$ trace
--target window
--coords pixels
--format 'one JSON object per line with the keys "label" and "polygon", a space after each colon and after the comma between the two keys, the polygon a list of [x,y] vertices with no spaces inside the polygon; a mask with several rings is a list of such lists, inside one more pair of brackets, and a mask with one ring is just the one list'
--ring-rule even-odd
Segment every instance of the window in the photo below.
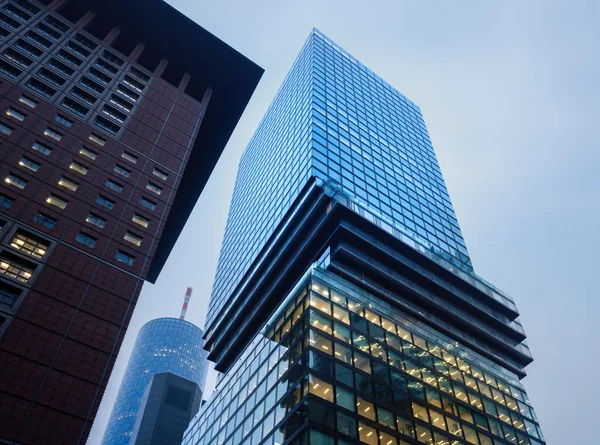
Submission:
{"label": "window", "polygon": [[11,16],[23,21],[28,21],[31,17],[31,16],[13,5],[9,3],[3,7],[3,11],[4,11]]}
{"label": "window", "polygon": [[72,75],[72,74],[76,71],[58,60],[54,58],[51,58],[48,63],[48,66],[58,71],[68,77]]}
{"label": "window", "polygon": [[23,253],[30,255],[35,258],[41,259],[45,255],[50,244],[48,241],[22,230],[18,230],[14,236],[11,242],[12,247],[19,250]]}
{"label": "window", "polygon": [[88,138],[91,141],[101,146],[103,146],[105,145],[107,141],[103,138],[99,136],[94,133],[91,133]]}
{"label": "window", "polygon": [[85,147],[83,147],[79,150],[79,154],[88,158],[92,160],[94,160],[96,159],[98,154],[95,152]]}
{"label": "window", "polygon": [[69,167],[70,169],[75,171],[83,175],[85,175],[88,173],[89,169],[86,167],[80,164],[75,161],[72,161]]}
{"label": "window", "polygon": [[105,74],[96,68],[90,67],[88,71],[88,75],[106,84],[110,83],[112,79],[111,77]]}
{"label": "window", "polygon": [[27,168],[35,172],[39,170],[40,166],[38,163],[24,156],[23,156],[19,162],[19,165],[23,167]]}
{"label": "window", "polygon": [[132,216],[132,221],[136,223],[145,228],[148,228],[149,226],[149,220],[146,218],[134,213],[133,218]]}
{"label": "window", "polygon": [[37,45],[47,49],[52,45],[51,41],[41,36],[36,32],[32,31],[30,31],[25,34],[26,38]]}
{"label": "window", "polygon": [[101,95],[104,91],[104,87],[100,86],[100,85],[84,76],[79,80],[79,84],[83,86],[93,92]]}
{"label": "window", "polygon": [[91,248],[94,248],[96,243],[96,238],[93,237],[89,235],[79,232],[75,239],[78,242],[87,246]]}
{"label": "window", "polygon": [[140,97],[140,95],[120,84],[117,87],[117,92],[121,94],[134,102],[138,101]]}
{"label": "window", "polygon": [[70,27],[54,17],[50,15],[48,15],[45,19],[46,23],[47,23],[63,33],[67,32],[70,28]]}
{"label": "window", "polygon": [[13,30],[14,30],[18,29],[21,25],[19,22],[6,15],[2,13],[0,13],[0,23],[1,23],[5,25],[9,28]]}
{"label": "window", "polygon": [[313,375],[309,375],[308,380],[309,392],[332,403],[334,397],[332,385],[318,378]]}
{"label": "window", "polygon": [[138,159],[138,157],[126,151],[124,151],[121,155],[122,158],[134,164],[137,163]]}
{"label": "window", "polygon": [[123,190],[123,186],[119,184],[112,181],[113,180],[108,179],[105,183],[105,186],[114,191],[118,193],[121,193]]}
{"label": "window", "polygon": [[131,256],[125,253],[120,250],[118,250],[115,257],[117,261],[121,262],[127,265],[132,266],[134,262],[134,257]]}
{"label": "window", "polygon": [[143,206],[151,210],[155,210],[156,208],[156,203],[150,201],[143,197],[141,197],[140,202]]}
{"label": "window", "polygon": [[35,29],[40,33],[56,41],[57,40],[63,35],[52,28],[41,22],[37,24]]}
{"label": "window", "polygon": [[0,273],[24,283],[27,283],[31,277],[35,269],[35,265],[25,261],[16,256],[6,252],[5,252],[0,255]]}
{"label": "window", "polygon": [[11,286],[6,283],[0,282],[0,307],[6,307],[10,309],[12,308],[18,299],[21,293],[21,290],[15,287]]}
{"label": "window", "polygon": [[16,4],[22,8],[23,9],[33,14],[38,14],[36,13],[40,12],[40,8],[39,8],[28,1],[26,0],[12,0],[12,2]]}
{"label": "window", "polygon": [[16,187],[20,189],[24,189],[28,182],[24,179],[11,173],[5,178],[5,182]]}
{"label": "window", "polygon": [[154,175],[165,181],[168,179],[168,174],[156,168],[154,168],[153,171],[153,175]]}
{"label": "window", "polygon": [[129,178],[131,173],[132,172],[124,168],[117,164],[113,169],[114,172],[119,174],[127,178]]}
{"label": "window", "polygon": [[115,75],[118,73],[118,69],[114,67],[102,59],[98,58],[95,63],[96,66],[102,69],[103,69],[113,75]]}
{"label": "window", "polygon": [[88,112],[90,112],[88,108],[71,99],[67,97],[63,99],[62,106],[72,112],[83,119]]}
{"label": "window", "polygon": [[151,182],[148,182],[146,186],[146,189],[153,192],[158,195],[160,195],[162,192],[162,188]]}
{"label": "window", "polygon": [[132,110],[133,106],[128,102],[124,100],[113,94],[110,98],[109,102],[128,113]]}
{"label": "window", "polygon": [[68,201],[58,197],[56,195],[50,194],[48,198],[47,197],[46,202],[59,208],[62,209],[66,208]]}
{"label": "window", "polygon": [[137,246],[141,246],[141,245],[143,238],[140,236],[130,232],[126,232],[124,236],[124,239],[129,242]]}
{"label": "window", "polygon": [[124,123],[127,117],[127,115],[121,112],[110,106],[106,105],[102,108],[102,113],[114,119],[120,123]]}
{"label": "window", "polygon": [[7,209],[11,207],[12,203],[13,200],[7,196],[3,194],[0,194],[0,206]]}
{"label": "window", "polygon": [[37,72],[37,75],[52,84],[56,86],[61,87],[66,81],[65,79],[51,71],[43,67]]}
{"label": "window", "polygon": [[79,185],[78,183],[67,178],[63,176],[58,182],[59,185],[72,191],[76,191]]}
{"label": "window", "polygon": [[27,81],[26,86],[31,89],[43,96],[47,98],[50,98],[56,94],[56,90],[50,87],[44,83],[34,78],[31,78]]}
{"label": "window", "polygon": [[358,430],[360,441],[369,445],[378,445],[379,441],[378,442],[378,437],[377,430],[361,422],[360,421]]}
{"label": "window", "polygon": [[86,222],[87,222],[96,226],[100,228],[104,228],[106,223],[106,220],[97,215],[90,213],[86,218]]}
{"label": "window", "polygon": [[36,141],[32,146],[33,149],[47,156],[51,155],[52,150],[51,148],[43,144]]}
{"label": "window", "polygon": [[72,66],[77,67],[82,64],[82,60],[81,60],[72,54],[62,49],[58,51],[57,56]]}
{"label": "window", "polygon": [[27,96],[23,95],[19,98],[19,102],[23,103],[23,104],[28,106],[32,108],[35,108],[38,104],[38,102],[34,100]]}
{"label": "window", "polygon": [[15,119],[19,121],[23,121],[25,119],[26,115],[12,108],[8,108],[10,109],[6,110],[6,115]]}
{"label": "window", "polygon": [[107,50],[104,50],[102,54],[102,58],[103,57],[112,63],[118,66],[119,66],[123,65],[124,61],[124,60],[120,58],[113,53]]}
{"label": "window", "polygon": [[63,116],[59,114],[60,115],[55,116],[55,121],[69,128],[72,127],[73,123],[74,122],[70,120]]}
{"label": "window", "polygon": [[72,41],[69,41],[66,46],[69,49],[84,58],[86,58],[92,53],[86,49],[76,43]]}
{"label": "window", "polygon": [[97,100],[97,98],[91,94],[78,87],[75,87],[71,90],[70,94],[88,105],[94,105],[94,104]]}
{"label": "window", "polygon": [[373,404],[365,400],[360,397],[357,397],[356,404],[358,414],[371,420],[375,420],[375,410]]}
{"label": "window", "polygon": [[127,75],[123,78],[123,83],[134,89],[136,91],[140,93],[142,92],[145,86],[140,82],[137,81],[131,77]]}
{"label": "window", "polygon": [[96,203],[103,207],[108,208],[106,209],[110,210],[114,209],[115,203],[115,202],[107,198],[100,194],[96,200]]}
{"label": "window", "polygon": [[8,48],[3,54],[6,58],[10,60],[20,66],[26,68],[34,62],[20,53],[10,48]]}
{"label": "window", "polygon": [[6,135],[10,135],[14,130],[14,129],[8,126],[1,123],[0,124],[0,132]]}
{"label": "window", "polygon": [[130,74],[145,83],[148,83],[150,79],[150,76],[144,73],[138,69],[134,67],[131,67],[130,72]]}
{"label": "window", "polygon": [[57,140],[55,141],[59,141],[63,138],[63,134],[60,133],[50,128],[46,128],[44,131],[44,135],[51,138]]}
{"label": "window", "polygon": [[97,44],[93,42],[93,41],[79,33],[77,33],[74,38],[74,40],[89,49],[93,51],[97,46]]}
{"label": "window", "polygon": [[43,54],[42,50],[27,42],[22,39],[18,39],[15,45],[18,49],[31,56],[34,58],[38,58]]}
{"label": "window", "polygon": [[40,224],[45,227],[51,229],[55,226],[56,222],[56,220],[40,212],[38,212],[34,218],[34,221]]}
{"label": "window", "polygon": [[95,125],[110,134],[115,135],[120,131],[121,127],[98,115],[94,121]]}
{"label": "window", "polygon": [[18,69],[10,64],[7,63],[1,60],[0,61],[0,73],[1,73],[12,79],[16,79],[22,72],[22,70]]}

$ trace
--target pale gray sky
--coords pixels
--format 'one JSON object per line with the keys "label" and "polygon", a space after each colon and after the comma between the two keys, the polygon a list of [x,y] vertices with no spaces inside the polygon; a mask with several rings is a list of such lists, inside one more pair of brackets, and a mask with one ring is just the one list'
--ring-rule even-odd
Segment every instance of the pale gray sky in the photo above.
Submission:
{"label": "pale gray sky", "polygon": [[[600,367],[597,327],[592,325],[599,313],[600,225],[600,134],[597,128],[600,123],[600,3],[594,0],[464,1],[342,0],[168,0],[173,6],[263,67],[266,72],[203,193],[156,285],[145,284],[88,443],[99,444],[138,329],[148,320],[162,316],[178,316],[186,285],[195,288],[187,319],[203,326],[239,158],[313,25],[321,30],[421,107],[477,273],[515,297],[536,360],[528,369],[529,375],[524,381],[537,412],[549,445],[594,443],[600,393],[593,376]],[[208,390],[212,389],[215,379],[209,379]]]}

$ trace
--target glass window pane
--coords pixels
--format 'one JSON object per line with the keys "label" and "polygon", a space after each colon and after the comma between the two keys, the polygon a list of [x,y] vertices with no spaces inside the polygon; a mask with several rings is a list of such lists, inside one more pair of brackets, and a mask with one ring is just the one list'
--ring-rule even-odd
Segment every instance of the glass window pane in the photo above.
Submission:
{"label": "glass window pane", "polygon": [[378,445],[378,437],[377,433],[375,429],[361,422],[359,425],[359,437],[360,441],[369,445]]}
{"label": "glass window pane", "polygon": [[315,395],[328,401],[333,402],[333,390],[332,385],[318,378],[313,375],[309,375],[309,392]]}

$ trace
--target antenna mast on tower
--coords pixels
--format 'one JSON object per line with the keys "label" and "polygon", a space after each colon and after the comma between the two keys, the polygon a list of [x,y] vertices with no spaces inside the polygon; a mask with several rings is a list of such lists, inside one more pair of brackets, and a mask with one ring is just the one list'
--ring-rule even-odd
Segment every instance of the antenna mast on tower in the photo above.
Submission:
{"label": "antenna mast on tower", "polygon": [[185,295],[181,313],[180,318],[181,320],[185,320],[185,317],[189,302],[192,292],[192,288],[187,286],[187,290]]}

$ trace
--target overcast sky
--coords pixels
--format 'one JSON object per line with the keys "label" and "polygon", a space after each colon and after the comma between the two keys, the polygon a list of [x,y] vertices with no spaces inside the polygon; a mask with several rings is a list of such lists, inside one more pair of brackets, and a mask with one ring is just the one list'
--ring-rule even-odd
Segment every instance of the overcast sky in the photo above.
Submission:
{"label": "overcast sky", "polygon": [[[145,322],[160,316],[178,316],[186,285],[194,288],[187,319],[203,326],[239,158],[312,27],[317,27],[420,106],[477,273],[515,297],[536,361],[528,367],[529,376],[524,380],[549,445],[595,443],[600,393],[595,376],[600,366],[598,325],[600,286],[600,132],[600,2],[593,0],[464,1],[380,0],[168,0],[172,5],[264,68],[264,76],[192,214],[156,285],[145,284],[88,443],[99,444],[137,332]],[[212,392],[215,378],[209,378],[207,389]]]}

